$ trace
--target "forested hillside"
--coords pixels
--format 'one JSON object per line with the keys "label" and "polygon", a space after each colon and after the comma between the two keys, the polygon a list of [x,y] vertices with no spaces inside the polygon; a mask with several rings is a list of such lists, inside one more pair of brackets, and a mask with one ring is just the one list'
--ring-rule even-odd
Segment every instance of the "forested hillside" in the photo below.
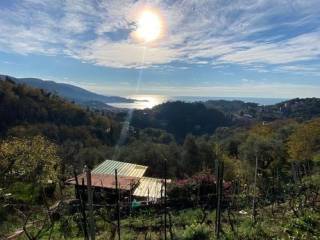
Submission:
{"label": "forested hillside", "polygon": [[[276,105],[263,107],[255,104],[238,102],[196,103],[171,102],[162,104],[152,109],[133,111],[130,127],[127,127],[128,115],[122,112],[118,114],[86,109],[62,99],[54,94],[7,80],[0,82],[0,226],[0,236],[8,236],[23,227],[32,229],[28,239],[60,238],[73,239],[85,237],[83,215],[88,211],[81,204],[74,208],[75,202],[80,201],[72,187],[65,185],[65,180],[83,171],[85,164],[92,168],[105,159],[111,159],[150,166],[145,176],[170,178],[172,182],[168,188],[168,209],[172,228],[170,234],[177,239],[209,239],[213,234],[213,223],[216,219],[218,175],[217,171],[223,166],[221,211],[222,236],[229,239],[315,239],[319,236],[320,168],[320,124],[318,99],[296,99]],[[138,210],[130,217],[122,213],[124,237],[140,239],[141,231],[159,240],[158,225],[163,226],[162,201],[159,206],[147,208],[149,212],[145,215],[145,209]],[[103,239],[114,238],[115,225],[115,206],[101,207],[102,202],[94,212],[98,235]],[[55,210],[60,203],[58,211],[48,211],[50,204]],[[120,132],[125,129],[121,135],[124,141],[119,141]],[[120,203],[126,206],[127,198]],[[242,122],[242,117],[251,120]],[[38,224],[42,226],[40,232]]]}
{"label": "forested hillside", "polygon": [[253,103],[246,103],[242,101],[211,100],[204,103],[207,108],[212,109],[217,109],[229,115],[233,116],[233,120],[239,120],[242,118],[246,118],[251,120],[260,121],[272,121],[280,119],[284,119],[293,118],[299,120],[309,120],[316,117],[320,117],[320,98],[297,98],[286,101],[277,104],[264,106]]}
{"label": "forested hillside", "polygon": [[84,103],[92,101],[97,101],[101,103],[124,102],[132,102],[133,100],[115,96],[107,96],[91,92],[82,88],[72,85],[64,83],[59,83],[52,81],[46,81],[41,79],[33,78],[17,78],[9,76],[4,75],[0,75],[0,80],[11,79],[9,80],[13,81],[18,84],[25,84],[32,87],[42,89],[52,93],[57,94],[61,97],[65,98],[72,101],[76,101],[78,103]]}
{"label": "forested hillside", "polygon": [[298,98],[290,100],[271,106],[267,107],[272,111],[277,111],[281,112],[284,117],[289,118],[293,118],[301,120],[306,120],[311,119],[315,117],[319,117],[320,115],[320,99],[318,98]]}
{"label": "forested hillside", "polygon": [[228,100],[209,100],[204,103],[206,107],[210,109],[210,108],[217,109],[223,112],[231,114],[234,113],[239,113],[242,111],[246,111],[250,114],[250,110],[254,110],[258,108],[259,105],[256,103],[248,103],[238,100],[226,101]]}
{"label": "forested hillside", "polygon": [[[41,135],[61,146],[62,155],[66,154],[70,151],[76,151],[75,156],[63,156],[64,162],[68,165],[80,166],[77,164],[86,162],[91,165],[97,162],[98,149],[113,145],[116,140],[120,130],[120,125],[110,117],[87,110],[65,100],[52,93],[39,89],[29,87],[26,85],[17,84],[12,81],[9,80],[5,81],[0,81],[0,114],[1,118],[0,127],[0,133],[2,138],[9,137],[20,137],[24,138],[34,136]],[[80,162],[76,164],[72,162],[76,156]],[[79,155],[90,155],[91,152],[92,156],[82,157]],[[98,160],[103,160],[102,155]]]}
{"label": "forested hillside", "polygon": [[178,101],[176,102],[168,102],[159,105],[150,110],[143,110],[135,111],[133,115],[132,124],[134,127],[141,128],[147,128],[149,127],[162,129],[172,134],[180,141],[184,139],[187,134],[201,135],[206,134],[212,134],[218,127],[231,125],[231,119],[227,117],[224,113],[219,110],[206,108],[203,103],[186,103]]}

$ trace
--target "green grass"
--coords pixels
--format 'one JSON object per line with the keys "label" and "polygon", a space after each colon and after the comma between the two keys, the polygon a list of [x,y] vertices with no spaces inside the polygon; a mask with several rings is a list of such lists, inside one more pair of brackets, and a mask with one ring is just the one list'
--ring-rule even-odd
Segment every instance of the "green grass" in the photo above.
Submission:
{"label": "green grass", "polygon": [[[238,212],[233,210],[231,220],[234,227],[234,231],[232,231],[227,212],[223,212],[222,217],[222,230],[221,239],[297,239],[305,240],[310,239],[320,239],[320,213],[310,209],[301,212],[301,216],[297,217],[289,209],[288,204],[285,203],[274,206],[273,212],[271,206],[258,209],[257,223],[253,223],[250,214],[243,215]],[[177,211],[170,211],[172,218],[172,232],[175,240],[180,240],[215,239],[214,229],[215,211],[207,211],[205,220],[203,222],[204,212],[199,209],[188,209]],[[163,229],[159,227],[163,221],[163,216],[152,211],[136,211],[131,216],[121,220],[121,239],[126,240],[145,240],[143,239],[157,240],[164,239]],[[80,219],[80,214],[76,214],[69,216],[64,216],[64,221],[61,220],[55,223],[51,233],[51,239],[64,239],[63,231],[67,239],[83,239],[83,232],[78,228],[76,219]],[[116,222],[106,222],[100,217],[96,217],[96,239],[110,239]],[[12,232],[23,225],[21,221],[7,228],[6,232]],[[34,221],[38,219],[44,219],[43,212],[39,212],[34,215],[30,221]],[[6,222],[14,223],[18,216],[12,215]],[[48,231],[41,236],[41,239],[48,239],[50,232]],[[168,239],[170,239],[169,229],[167,232]],[[34,232],[37,230],[30,228],[29,230]],[[249,213],[251,209],[244,209]],[[27,239],[23,235],[20,239]],[[106,216],[109,211],[105,211]],[[1,230],[5,229],[2,225]],[[64,225],[63,222],[69,223]]]}

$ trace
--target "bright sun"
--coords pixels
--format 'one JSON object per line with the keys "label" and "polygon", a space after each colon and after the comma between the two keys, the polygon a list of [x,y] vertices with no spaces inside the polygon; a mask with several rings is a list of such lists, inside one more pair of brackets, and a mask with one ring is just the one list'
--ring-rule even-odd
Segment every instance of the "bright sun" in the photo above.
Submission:
{"label": "bright sun", "polygon": [[150,10],[144,10],[138,18],[137,25],[136,35],[138,39],[143,41],[146,42],[151,42],[155,40],[160,37],[162,29],[162,22],[160,16],[156,13]]}

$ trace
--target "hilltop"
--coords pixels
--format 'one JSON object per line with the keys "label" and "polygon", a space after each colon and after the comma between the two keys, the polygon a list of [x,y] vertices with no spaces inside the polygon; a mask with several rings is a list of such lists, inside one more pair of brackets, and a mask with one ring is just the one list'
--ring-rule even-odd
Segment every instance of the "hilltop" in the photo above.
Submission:
{"label": "hilltop", "polygon": [[22,84],[26,84],[32,87],[43,89],[49,92],[55,93],[62,97],[75,102],[80,103],[85,103],[89,104],[92,101],[104,103],[123,102],[132,102],[134,100],[116,96],[107,96],[95,93],[73,85],[64,83],[59,83],[52,81],[46,81],[41,79],[35,78],[17,78],[9,76],[4,75],[0,75],[0,80],[9,79],[17,83]]}
{"label": "hilltop", "polygon": [[237,100],[232,101],[220,100],[212,100],[204,102],[205,106],[210,109],[216,109],[221,111],[226,114],[230,115],[236,120],[246,119],[252,121],[273,121],[275,120],[292,118],[298,120],[309,120],[320,116],[320,98],[296,98],[294,99],[288,100],[272,105],[262,106],[255,103],[245,102]]}
{"label": "hilltop", "polygon": [[[62,146],[62,152],[75,151],[79,158],[81,154],[86,154],[87,164],[93,164],[95,158],[103,159],[98,149],[107,146],[111,146],[117,140],[120,129],[119,123],[110,115],[85,109],[58,96],[42,89],[33,88],[26,85],[18,84],[11,80],[0,81],[0,114],[1,118],[0,125],[0,138],[11,137],[18,137],[27,138],[31,136],[43,135],[50,140]],[[73,161],[79,161],[71,159],[74,157],[66,157],[65,162],[68,166]],[[83,148],[85,152],[81,153]]]}

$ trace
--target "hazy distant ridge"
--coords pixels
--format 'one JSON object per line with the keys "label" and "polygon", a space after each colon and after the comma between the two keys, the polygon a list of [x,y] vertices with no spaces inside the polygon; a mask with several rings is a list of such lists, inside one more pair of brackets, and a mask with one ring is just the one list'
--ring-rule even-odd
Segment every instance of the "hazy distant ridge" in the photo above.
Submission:
{"label": "hazy distant ridge", "polygon": [[[12,80],[17,83],[23,83],[33,87],[43,89],[50,92],[58,94],[58,95],[67,99],[72,100],[76,102],[81,102],[96,101],[105,103],[124,102],[130,103],[134,101],[132,100],[121,97],[115,96],[108,96],[97,94],[76,86],[64,83],[59,83],[52,81],[47,81],[35,78],[16,78],[9,76],[8,77]],[[0,75],[0,79],[3,80],[8,76]]]}

